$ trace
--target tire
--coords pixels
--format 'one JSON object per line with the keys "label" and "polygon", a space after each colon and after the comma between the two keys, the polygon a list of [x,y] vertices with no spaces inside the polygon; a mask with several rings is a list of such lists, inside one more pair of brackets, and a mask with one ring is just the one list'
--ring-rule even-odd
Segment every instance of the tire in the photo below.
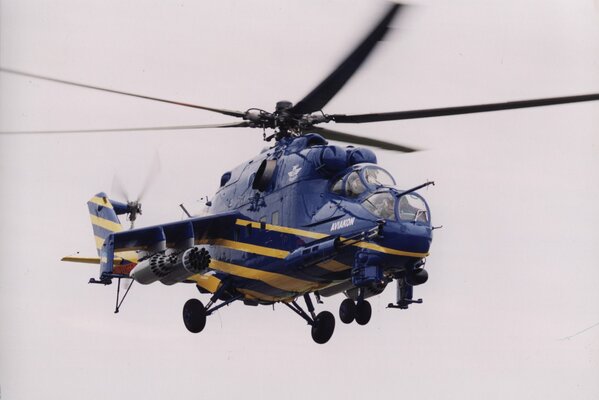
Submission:
{"label": "tire", "polygon": [[348,299],[343,300],[340,306],[339,311],[339,316],[341,321],[346,324],[349,324],[354,321],[356,314],[356,306],[354,301],[348,298]]}
{"label": "tire", "polygon": [[355,321],[360,325],[366,325],[370,321],[372,313],[372,309],[370,303],[367,301],[357,302],[356,308]]}
{"label": "tire", "polygon": [[329,341],[333,334],[335,326],[335,319],[332,313],[327,311],[323,311],[317,315],[312,326],[311,334],[314,341],[319,344],[323,344]]}
{"label": "tire", "polygon": [[203,304],[200,300],[196,299],[189,299],[185,304],[183,308],[183,320],[186,327],[189,331],[193,333],[197,333],[201,332],[204,328],[206,324],[206,311]]}

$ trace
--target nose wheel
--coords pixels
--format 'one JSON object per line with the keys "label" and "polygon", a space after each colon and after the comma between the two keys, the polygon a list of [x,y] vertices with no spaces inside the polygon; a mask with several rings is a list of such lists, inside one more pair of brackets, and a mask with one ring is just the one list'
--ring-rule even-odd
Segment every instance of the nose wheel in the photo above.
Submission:
{"label": "nose wheel", "polygon": [[353,300],[349,299],[344,299],[340,306],[339,311],[339,316],[342,322],[346,324],[349,324],[354,321],[356,314],[356,305]]}
{"label": "nose wheel", "polygon": [[359,325],[366,325],[370,321],[372,313],[372,309],[370,303],[365,300],[358,300],[357,303],[352,300],[348,298],[343,301],[340,306],[339,311],[339,317],[343,323],[348,324],[355,320]]}
{"label": "nose wheel", "polygon": [[372,313],[372,308],[369,302],[365,300],[361,301],[358,301],[356,305],[356,313],[355,318],[356,322],[360,325],[366,325],[370,321]]}

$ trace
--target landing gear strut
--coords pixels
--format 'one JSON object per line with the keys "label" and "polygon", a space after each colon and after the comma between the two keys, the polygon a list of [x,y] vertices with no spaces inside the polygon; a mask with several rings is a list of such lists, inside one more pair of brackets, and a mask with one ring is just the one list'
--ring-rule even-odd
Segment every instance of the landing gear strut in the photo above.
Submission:
{"label": "landing gear strut", "polygon": [[311,335],[314,341],[319,344],[323,344],[329,341],[333,334],[335,326],[335,319],[332,313],[327,311],[323,311],[316,315],[314,311],[314,306],[307,292],[304,297],[309,313],[308,315],[295,300],[289,303],[283,303],[301,317],[311,326]]}

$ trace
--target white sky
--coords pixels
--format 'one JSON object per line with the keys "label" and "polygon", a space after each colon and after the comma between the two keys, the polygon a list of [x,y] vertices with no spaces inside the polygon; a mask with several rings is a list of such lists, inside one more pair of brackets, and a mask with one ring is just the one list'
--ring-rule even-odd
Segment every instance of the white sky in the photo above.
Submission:
{"label": "white sky", "polygon": [[[104,134],[0,135],[0,255],[0,384],[2,399],[229,398],[240,396],[269,399],[332,398],[503,399],[507,398],[592,399],[599,397],[599,326],[567,340],[561,340],[599,322],[599,269],[597,263],[599,212],[599,104],[595,102],[538,109],[335,128],[428,149],[408,156],[378,150],[379,161],[407,188],[433,178],[438,185],[423,193],[432,207],[434,223],[445,227],[436,232],[428,263],[431,279],[414,293],[425,301],[406,312],[383,308],[395,299],[394,286],[373,300],[373,319],[367,327],[338,323],[332,340],[323,347],[312,343],[307,325],[283,306],[254,308],[233,304],[210,318],[205,332],[189,335],[181,321],[181,306],[198,292],[190,285],[134,287],[119,316],[112,313],[115,287],[94,287],[85,283],[98,272],[95,266],[60,263],[61,255],[95,253],[85,202],[99,190],[109,191],[115,173],[136,193],[157,150],[163,169],[145,202],[141,225],[180,219],[179,202],[197,210],[199,197],[213,194],[222,173],[263,148],[260,130]],[[200,2],[46,1],[0,0],[0,65],[101,86],[211,106],[245,110],[248,106],[272,109],[278,99],[299,100],[326,75],[380,14],[383,4],[372,1],[240,1]],[[418,1],[368,63],[324,110],[329,113],[354,113],[436,107],[599,92],[599,5],[593,0]],[[210,113],[8,75],[0,73],[0,130],[92,128],[212,123],[230,120]],[[322,308],[336,313],[341,297],[326,299]]]}

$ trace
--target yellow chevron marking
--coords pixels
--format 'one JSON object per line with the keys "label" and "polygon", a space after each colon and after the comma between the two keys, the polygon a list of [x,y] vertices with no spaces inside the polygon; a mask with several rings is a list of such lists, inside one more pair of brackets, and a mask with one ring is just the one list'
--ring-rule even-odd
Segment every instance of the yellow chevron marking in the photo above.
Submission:
{"label": "yellow chevron marking", "polygon": [[244,294],[246,298],[254,300],[254,299],[266,301],[289,301],[293,299],[293,297],[279,297],[267,295],[259,292],[247,289],[237,289],[240,293]]}
{"label": "yellow chevron marking", "polygon": [[271,257],[275,258],[284,259],[289,253],[288,251],[282,250],[240,242],[223,239],[201,239],[196,241],[196,244],[205,244],[216,245],[225,247],[250,253],[262,255]]}
{"label": "yellow chevron marking", "polygon": [[303,292],[312,290],[320,286],[318,283],[303,280],[276,273],[264,271],[257,269],[240,266],[213,259],[210,264],[210,268],[233,275],[249,279],[258,280],[268,284],[273,287],[283,290],[293,292]]}
{"label": "yellow chevron marking", "polygon": [[90,214],[90,217],[92,224],[103,228],[112,232],[118,232],[122,230],[122,226],[119,223],[115,222]]}
{"label": "yellow chevron marking", "polygon": [[347,270],[351,268],[350,266],[341,263],[332,259],[317,264],[317,267],[318,266],[329,271],[335,272]]}
{"label": "yellow chevron marking", "polygon": [[96,247],[97,249],[101,249],[103,245],[104,241],[104,239],[97,236],[94,236],[95,241],[96,243]]}
{"label": "yellow chevron marking", "polygon": [[[381,252],[387,254],[412,257],[420,258],[427,257],[430,253],[420,253],[410,252],[389,248],[368,242],[359,242],[352,245],[357,247],[369,249]],[[317,239],[321,239],[330,236],[325,234],[286,227],[266,224],[264,229],[268,230]],[[237,225],[246,226],[250,225],[253,229],[260,229],[261,225],[260,222],[237,219],[236,223]],[[340,239],[344,241],[344,238]]]}
{"label": "yellow chevron marking", "polygon": [[187,279],[195,281],[197,285],[207,290],[212,293],[216,292],[221,283],[220,279],[216,278],[215,276],[211,275],[203,274],[205,275],[196,274]]}
{"label": "yellow chevron marking", "polygon": [[89,200],[89,202],[94,203],[101,206],[108,208],[113,209],[113,207],[108,198],[97,197],[97,196]]}

